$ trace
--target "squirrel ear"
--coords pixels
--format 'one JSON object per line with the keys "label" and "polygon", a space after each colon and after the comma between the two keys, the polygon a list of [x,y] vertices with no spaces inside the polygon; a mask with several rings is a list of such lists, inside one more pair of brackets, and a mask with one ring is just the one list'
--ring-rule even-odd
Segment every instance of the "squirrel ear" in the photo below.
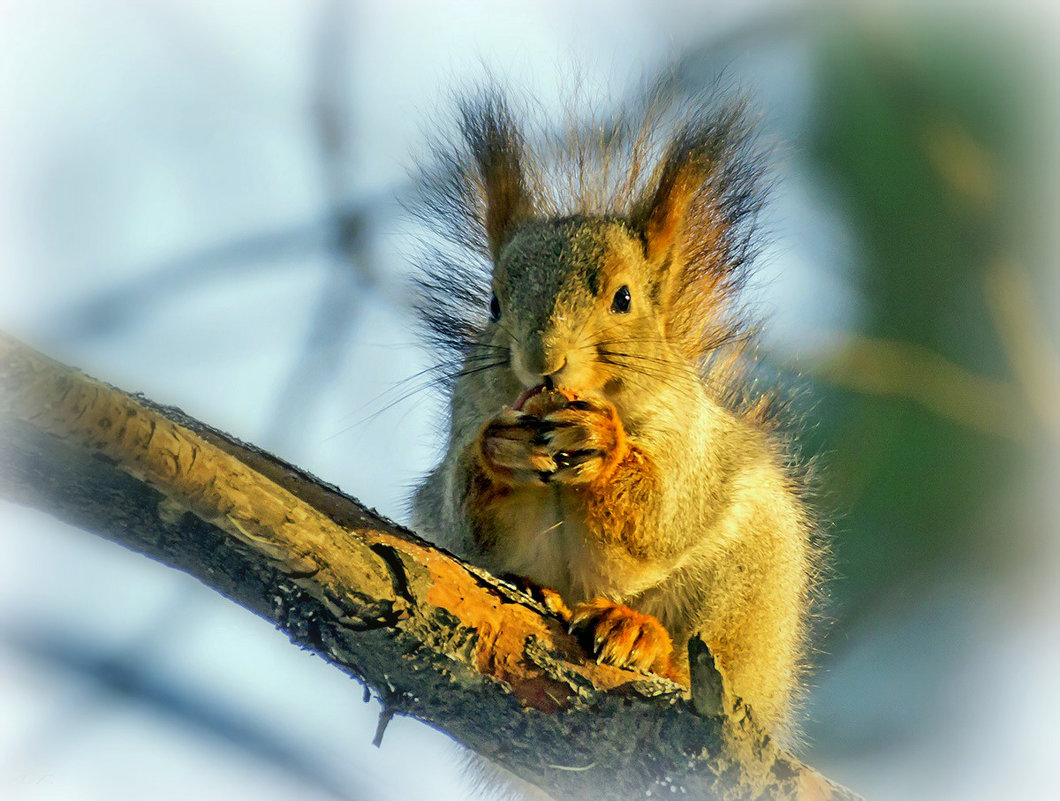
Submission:
{"label": "squirrel ear", "polygon": [[478,168],[484,204],[483,223],[489,250],[495,262],[514,227],[533,214],[533,205],[523,170],[524,150],[523,139],[503,98],[493,92],[483,97],[464,103],[462,110],[462,133]]}
{"label": "squirrel ear", "polygon": [[671,152],[662,167],[658,185],[653,195],[643,201],[633,210],[632,221],[644,238],[647,260],[653,264],[662,263],[672,250],[684,228],[690,205],[710,174],[710,164],[703,154],[694,150],[681,148]]}

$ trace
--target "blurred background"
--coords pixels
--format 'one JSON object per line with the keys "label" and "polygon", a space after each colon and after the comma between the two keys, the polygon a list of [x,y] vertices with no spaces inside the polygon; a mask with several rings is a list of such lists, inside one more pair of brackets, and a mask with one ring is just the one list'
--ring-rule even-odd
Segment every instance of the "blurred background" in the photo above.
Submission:
{"label": "blurred background", "polygon": [[[1057,781],[1054,735],[1060,714],[1060,540],[1060,349],[1056,147],[1060,126],[1055,50],[1060,14],[1050,3],[863,4],[670,0],[534,4],[247,0],[26,0],[0,3],[0,328],[91,375],[171,405],[298,464],[401,521],[407,492],[440,452],[432,387],[403,382],[430,362],[414,341],[406,282],[413,244],[398,201],[450,90],[494,75],[559,114],[565,90],[618,103],[665,68],[684,92],[724,79],[751,90],[766,140],[777,145],[776,185],[753,299],[768,319],[764,357],[800,391],[806,454],[819,454],[820,504],[827,513],[837,566],[806,723],[805,760],[871,799],[1050,798]],[[0,505],[0,797],[10,799],[383,799],[467,797],[455,745],[420,722],[396,718],[379,749],[371,746],[378,708],[352,679],[289,644],[282,634],[189,578],[30,509]]]}

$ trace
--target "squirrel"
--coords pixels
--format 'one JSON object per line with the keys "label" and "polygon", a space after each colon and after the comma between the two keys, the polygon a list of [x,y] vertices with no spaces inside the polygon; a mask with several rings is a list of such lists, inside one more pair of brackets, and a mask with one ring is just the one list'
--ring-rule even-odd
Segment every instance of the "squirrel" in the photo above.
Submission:
{"label": "squirrel", "polygon": [[443,547],[494,573],[520,577],[563,617],[598,661],[688,680],[687,641],[697,634],[711,650],[730,689],[768,732],[785,740],[793,736],[792,711],[800,695],[823,554],[805,492],[805,478],[776,422],[779,392],[759,390],[752,376],[755,325],[740,298],[757,248],[756,219],[765,195],[765,160],[743,101],[678,101],[650,92],[634,110],[542,137],[537,151],[503,91],[489,87],[461,100],[457,136],[433,141],[434,165],[423,172],[421,204],[411,210],[434,234],[424,249],[417,304],[449,391],[447,449],[412,497],[413,526]]}

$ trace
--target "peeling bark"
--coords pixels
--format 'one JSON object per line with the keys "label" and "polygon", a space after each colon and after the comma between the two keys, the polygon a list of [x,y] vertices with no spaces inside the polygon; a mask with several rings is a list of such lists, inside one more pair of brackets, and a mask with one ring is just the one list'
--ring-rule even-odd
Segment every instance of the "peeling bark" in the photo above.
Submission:
{"label": "peeling bark", "polygon": [[855,795],[824,778],[772,744],[739,700],[727,697],[708,653],[695,652],[691,700],[687,689],[661,678],[595,664],[545,609],[514,587],[434,547],[315,477],[171,409],[119,391],[48,359],[0,333],[0,496],[40,509],[185,572],[274,623],[296,642],[361,680],[383,700],[386,717],[402,713],[427,722],[557,798],[639,799],[673,791],[697,798],[853,799]]}

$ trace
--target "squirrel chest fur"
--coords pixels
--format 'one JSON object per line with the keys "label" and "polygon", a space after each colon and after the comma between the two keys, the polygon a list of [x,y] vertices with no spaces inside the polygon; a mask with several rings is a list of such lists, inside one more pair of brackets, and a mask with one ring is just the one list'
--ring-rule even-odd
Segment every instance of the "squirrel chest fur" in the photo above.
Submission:
{"label": "squirrel chest fur", "polygon": [[458,141],[437,144],[437,166],[427,173],[421,218],[436,232],[425,258],[420,308],[451,384],[448,450],[413,497],[414,526],[448,548],[496,573],[519,576],[549,598],[599,660],[681,678],[687,674],[686,642],[698,633],[716,656],[733,692],[750,705],[759,721],[775,734],[785,734],[800,681],[817,556],[811,541],[812,525],[781,444],[768,423],[769,395],[752,391],[746,368],[753,326],[741,317],[738,295],[752,256],[753,219],[760,203],[760,159],[739,107],[709,104],[677,109],[652,97],[634,124],[632,114],[546,142],[547,157],[534,157],[503,98],[490,92],[464,103]]}

